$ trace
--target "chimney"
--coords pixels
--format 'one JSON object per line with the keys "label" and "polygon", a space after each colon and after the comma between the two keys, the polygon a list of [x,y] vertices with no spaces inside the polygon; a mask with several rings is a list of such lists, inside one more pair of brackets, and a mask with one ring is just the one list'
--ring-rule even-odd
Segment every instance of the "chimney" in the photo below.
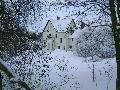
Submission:
{"label": "chimney", "polygon": [[60,17],[57,16],[57,20],[60,20]]}
{"label": "chimney", "polygon": [[86,24],[81,20],[80,22],[81,22],[80,28],[83,29],[84,28]]}

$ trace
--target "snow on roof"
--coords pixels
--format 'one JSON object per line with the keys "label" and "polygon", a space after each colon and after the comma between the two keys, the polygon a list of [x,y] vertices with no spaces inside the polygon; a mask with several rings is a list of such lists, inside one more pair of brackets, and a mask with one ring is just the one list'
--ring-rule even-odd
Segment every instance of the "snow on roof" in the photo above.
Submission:
{"label": "snow on roof", "polygon": [[81,32],[83,32],[89,29],[88,28],[87,26],[82,29],[80,27],[76,29],[74,33],[69,37],[71,38],[78,38]]}
{"label": "snow on roof", "polygon": [[70,38],[74,38],[78,37],[79,34],[81,30],[79,27],[78,29],[76,29],[74,33],[70,36]]}
{"label": "snow on roof", "polygon": [[63,19],[57,20],[53,19],[43,19],[45,20],[40,22],[40,21],[33,22],[33,24],[32,25],[28,25],[27,29],[33,31],[34,30],[39,32],[43,32],[43,30],[44,30],[46,25],[47,25],[49,20],[51,21],[53,25],[56,30],[56,31],[60,32],[64,32],[68,29],[66,29],[72,21],[72,19]]}
{"label": "snow on roof", "polygon": [[66,29],[71,22],[73,20],[69,19],[63,19],[59,20],[51,20],[51,21],[56,29],[56,31],[60,32],[64,32],[68,29]]}
{"label": "snow on roof", "polygon": [[[29,16],[27,20],[28,20],[27,23],[27,27],[28,25],[27,29],[30,31],[36,32],[34,31],[42,32],[46,25],[49,19],[52,23],[53,23],[54,27],[60,32],[64,30],[66,30],[67,25],[69,24],[72,19],[74,19],[75,22],[77,27],[79,27],[79,24],[81,20],[85,22],[86,24],[90,24],[94,21],[95,22],[94,25],[98,24],[102,23],[100,24],[105,24],[106,21],[104,20],[110,21],[110,17],[106,17],[101,14],[103,13],[99,14],[100,10],[98,6],[98,8],[94,7],[91,7],[91,5],[87,5],[86,7],[73,5],[57,4],[58,0],[50,0],[48,3],[48,0],[40,0],[43,1],[45,4],[41,6],[42,8],[40,10],[36,11],[35,16],[34,15],[34,13],[33,13],[30,15]],[[60,20],[57,20],[57,17],[60,17]],[[35,17],[37,19],[34,19],[34,17]],[[90,8],[90,10],[87,9]],[[60,0],[63,1],[65,0]],[[101,18],[99,17],[102,16]]]}
{"label": "snow on roof", "polygon": [[[64,32],[68,29],[66,29],[69,25],[71,23],[72,19],[59,19],[61,20],[50,19],[51,22],[56,30],[56,31],[60,32]],[[39,24],[39,29],[42,30],[41,32],[43,32],[43,30],[44,30],[46,25],[47,25],[49,20],[45,20],[42,24]]]}
{"label": "snow on roof", "polygon": [[[46,11],[44,12],[43,10],[40,14],[40,17],[38,13],[38,15],[36,15],[36,20],[34,20],[34,15],[31,15],[28,17],[27,28],[29,31],[35,31],[42,32],[46,25],[48,21],[49,20],[50,20],[58,31],[60,31],[66,28],[68,24],[72,21],[72,19],[76,20],[77,19],[76,16],[73,15],[76,14],[77,11],[79,11],[79,8],[77,7],[71,6],[69,7],[61,5],[56,5],[58,6],[50,6],[49,10],[45,9]],[[57,20],[57,17],[60,17],[60,20]],[[70,15],[73,14],[72,16]]]}

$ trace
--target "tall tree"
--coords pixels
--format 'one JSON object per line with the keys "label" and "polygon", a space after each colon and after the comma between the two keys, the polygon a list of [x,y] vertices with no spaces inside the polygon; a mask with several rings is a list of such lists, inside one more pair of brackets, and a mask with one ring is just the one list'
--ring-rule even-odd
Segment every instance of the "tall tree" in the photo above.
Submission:
{"label": "tall tree", "polygon": [[120,13],[119,15],[120,7],[120,1],[118,0],[117,1],[117,11],[116,13],[115,4],[115,0],[109,0],[110,12],[111,12],[110,16],[111,14],[112,28],[114,36],[115,46],[116,50],[116,54],[117,66],[117,90],[120,90],[120,85],[119,87],[120,83],[120,32],[119,34],[120,30],[119,32],[120,29],[116,27],[118,26],[117,25],[120,23],[117,19],[117,15],[120,20]]}
{"label": "tall tree", "polygon": [[0,90],[2,90],[2,76],[0,71]]}
{"label": "tall tree", "polygon": [[[120,90],[120,85],[119,87],[120,83],[120,0],[87,0],[83,1],[77,0],[78,2],[74,5],[80,5],[85,6],[89,5],[88,6],[92,5],[91,6],[90,8],[88,8],[84,11],[79,14],[79,15],[83,14],[88,11],[90,11],[92,6],[98,5],[96,6],[100,7],[101,10],[99,11],[102,11],[108,15],[108,18],[110,15],[112,25],[109,26],[113,29],[112,30],[113,34],[115,43],[116,54],[117,68],[117,90]],[[96,27],[99,26],[98,24]],[[100,20],[99,18],[98,20]],[[100,22],[99,24],[101,24]],[[105,24],[104,26],[106,26]]]}
{"label": "tall tree", "polygon": [[[23,48],[20,48],[26,41],[24,30],[25,32],[25,30],[19,26],[19,17],[20,15],[18,10],[14,8],[12,9],[9,4],[11,4],[6,1],[7,0],[0,0],[0,58],[3,58],[6,52],[12,55],[13,54],[15,54],[17,50],[20,51],[20,50],[23,51]],[[1,71],[0,74],[0,90],[2,90],[2,84]],[[1,63],[0,65],[0,71],[1,69]],[[2,70],[5,72],[6,72],[6,70]]]}

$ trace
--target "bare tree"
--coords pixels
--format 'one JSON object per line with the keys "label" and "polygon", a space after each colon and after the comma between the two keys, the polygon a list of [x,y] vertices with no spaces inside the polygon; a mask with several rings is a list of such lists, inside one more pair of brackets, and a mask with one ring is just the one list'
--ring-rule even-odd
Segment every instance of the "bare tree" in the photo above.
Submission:
{"label": "bare tree", "polygon": [[[78,6],[83,5],[81,6],[86,6],[90,5],[89,6],[91,5],[92,6],[90,7],[88,8],[83,12],[77,14],[78,16],[84,14],[86,14],[84,13],[91,10],[91,8],[92,7],[97,5],[100,9],[100,11],[104,13],[103,15],[105,16],[106,15],[111,18],[111,21],[108,21],[112,23],[108,25],[112,28],[112,30],[113,34],[115,43],[116,54],[117,68],[117,90],[120,90],[120,86],[119,88],[120,82],[120,27],[119,29],[120,25],[120,1],[118,0],[88,0],[82,1],[76,0],[79,2],[75,3],[74,1],[75,4],[74,5]],[[95,27],[102,26],[100,25],[105,26],[107,25],[103,25],[102,24],[103,23],[98,23],[100,24]],[[100,18],[98,18],[98,21],[102,19]],[[91,25],[93,24],[94,26],[94,22],[92,22]]]}
{"label": "bare tree", "polygon": [[120,13],[119,15],[120,7],[120,1],[118,0],[117,1],[117,11],[116,13],[115,6],[115,0],[109,0],[110,12],[111,12],[110,16],[111,14],[112,28],[114,35],[115,45],[116,49],[116,53],[117,67],[117,90],[120,90],[120,85],[119,87],[120,83],[120,32],[119,34],[120,30],[118,27],[117,29],[117,26],[120,22],[120,21],[117,21],[117,15],[119,20],[120,20]]}

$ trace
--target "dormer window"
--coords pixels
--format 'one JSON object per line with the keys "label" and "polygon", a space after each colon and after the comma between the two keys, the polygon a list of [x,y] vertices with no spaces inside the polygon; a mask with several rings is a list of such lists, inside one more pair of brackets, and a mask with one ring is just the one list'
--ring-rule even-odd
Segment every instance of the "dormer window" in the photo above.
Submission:
{"label": "dormer window", "polygon": [[70,34],[72,35],[74,32],[73,28],[71,26],[70,28]]}

